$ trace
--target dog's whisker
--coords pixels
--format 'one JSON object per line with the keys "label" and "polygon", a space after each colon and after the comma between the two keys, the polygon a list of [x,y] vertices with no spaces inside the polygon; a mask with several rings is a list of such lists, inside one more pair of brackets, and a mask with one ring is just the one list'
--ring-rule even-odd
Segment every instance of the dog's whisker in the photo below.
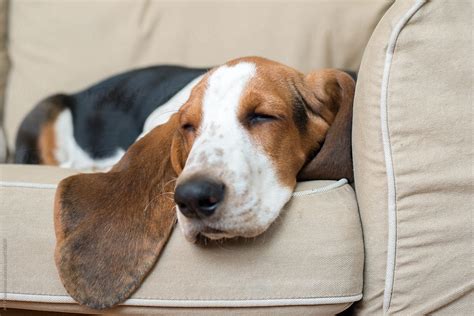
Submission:
{"label": "dog's whisker", "polygon": [[163,184],[163,187],[165,187],[169,184],[173,182],[177,181],[177,177],[173,177],[172,179]]}
{"label": "dog's whisker", "polygon": [[[175,193],[173,192],[161,192],[160,194],[156,195],[150,200],[149,200],[144,209],[143,212],[146,215],[148,211],[148,210],[152,203],[156,202],[160,197],[164,196],[169,199],[169,198],[164,195],[172,195]],[[171,198],[170,200],[172,200]]]}
{"label": "dog's whisker", "polygon": [[174,202],[174,199],[169,197],[166,197],[167,199]]}

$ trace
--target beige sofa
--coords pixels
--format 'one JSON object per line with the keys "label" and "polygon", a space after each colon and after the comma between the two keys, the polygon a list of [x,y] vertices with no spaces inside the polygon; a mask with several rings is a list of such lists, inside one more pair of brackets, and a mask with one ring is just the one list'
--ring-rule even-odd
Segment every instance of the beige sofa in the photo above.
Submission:
{"label": "beige sofa", "polygon": [[[465,315],[473,313],[472,234],[472,2],[468,0],[447,1],[399,0],[394,2],[363,0],[327,1],[160,1],[105,1],[16,0],[0,2],[1,22],[7,27],[0,48],[0,89],[6,81],[3,122],[10,153],[14,151],[14,135],[21,118],[40,99],[57,91],[74,92],[108,75],[131,68],[160,63],[176,63],[197,66],[214,65],[242,55],[260,55],[283,62],[303,71],[324,67],[360,69],[354,108],[353,143],[355,190],[344,181],[313,181],[301,183],[282,216],[269,232],[252,241],[239,241],[201,247],[187,243],[176,229],[157,264],[140,289],[121,305],[107,312],[127,314],[138,313],[169,315],[333,315],[353,306],[344,313],[362,315]],[[74,303],[61,285],[53,263],[54,235],[52,220],[52,198],[59,179],[78,171],[47,167],[4,164],[0,168],[0,212],[3,247],[1,283],[5,306],[9,309],[97,313]]]}

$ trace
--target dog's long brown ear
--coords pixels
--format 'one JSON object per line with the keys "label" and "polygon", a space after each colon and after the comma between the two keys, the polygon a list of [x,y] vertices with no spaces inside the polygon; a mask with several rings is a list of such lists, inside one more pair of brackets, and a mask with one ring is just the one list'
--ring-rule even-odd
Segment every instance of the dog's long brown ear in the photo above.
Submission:
{"label": "dog's long brown ear", "polygon": [[80,303],[96,309],[108,308],[123,301],[135,291],[154,264],[165,244],[175,223],[175,214],[173,198],[174,181],[177,175],[171,165],[171,147],[177,126],[176,114],[167,124],[157,127],[130,148],[120,162],[108,173],[81,174],[67,178],[60,182],[56,193],[54,219],[57,240],[55,258],[60,277],[68,293]]}
{"label": "dog's long brown ear", "polygon": [[304,83],[298,89],[312,112],[322,118],[329,124],[329,128],[327,132],[322,146],[311,161],[307,162],[298,175],[298,180],[327,179],[337,180],[343,178],[353,181],[353,169],[351,147],[352,108],[355,86],[355,82],[349,75],[342,71],[331,69],[312,72],[304,78]]}

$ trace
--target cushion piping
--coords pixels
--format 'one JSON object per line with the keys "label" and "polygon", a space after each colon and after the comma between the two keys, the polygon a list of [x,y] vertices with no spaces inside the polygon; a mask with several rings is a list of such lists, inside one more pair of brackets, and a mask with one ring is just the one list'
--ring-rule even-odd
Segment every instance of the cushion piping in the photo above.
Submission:
{"label": "cushion piping", "polygon": [[55,189],[57,188],[57,184],[34,183],[26,182],[5,181],[4,181],[0,181],[0,187],[10,187],[29,188],[48,189]]}
{"label": "cushion piping", "polygon": [[388,232],[387,249],[387,258],[383,305],[384,312],[387,312],[390,306],[392,295],[394,280],[394,275],[396,256],[397,225],[396,212],[396,196],[395,179],[391,149],[390,134],[388,126],[388,88],[390,72],[397,41],[400,34],[403,29],[416,12],[426,3],[426,0],[417,0],[410,8],[400,19],[392,30],[388,43],[385,58],[381,88],[380,112],[382,140],[383,145],[387,179]]}
{"label": "cushion piping", "polygon": [[[10,187],[27,188],[50,189],[57,189],[57,184],[38,183],[28,182],[4,181],[0,181],[0,187]],[[323,193],[340,187],[348,183],[348,179],[340,179],[338,181],[319,188],[306,190],[295,192],[291,195],[297,197],[319,193]]]}
{"label": "cushion piping", "polygon": [[319,188],[312,189],[294,192],[292,195],[294,197],[304,196],[319,193],[323,193],[343,186],[346,184],[348,184],[348,180],[344,178],[343,178],[334,183],[332,183],[323,187]]}
{"label": "cushion piping", "polygon": [[[361,299],[363,294],[327,297],[303,298],[277,299],[262,299],[240,300],[231,300],[227,299],[221,300],[217,299],[211,300],[188,300],[178,299],[174,300],[166,299],[148,299],[134,298],[128,299],[120,305],[131,306],[171,307],[256,307],[279,306],[317,305],[330,304],[352,303]],[[52,303],[77,303],[70,296],[64,295],[48,295],[20,294],[6,293],[7,301],[14,301]]]}

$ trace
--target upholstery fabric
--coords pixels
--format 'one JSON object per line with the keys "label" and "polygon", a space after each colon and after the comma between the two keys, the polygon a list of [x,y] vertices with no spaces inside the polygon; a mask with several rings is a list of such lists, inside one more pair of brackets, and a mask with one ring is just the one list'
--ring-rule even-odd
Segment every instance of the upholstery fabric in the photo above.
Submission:
{"label": "upholstery fabric", "polygon": [[[348,183],[331,181],[300,182],[297,188],[298,193],[287,205],[280,217],[264,235],[251,240],[239,240],[222,243],[211,243],[205,246],[188,243],[179,229],[175,229],[157,264],[138,291],[124,305],[111,311],[119,313],[153,311],[180,314],[190,311],[206,314],[215,307],[215,314],[226,309],[236,314],[257,313],[264,307],[281,314],[316,315],[334,314],[342,311],[354,301],[360,299],[362,288],[363,252],[362,234],[354,191]],[[55,243],[52,214],[53,201],[56,183],[74,171],[50,167],[3,165],[0,169],[0,198],[2,202],[1,222],[7,224],[2,227],[2,233],[7,243],[5,256],[7,260],[7,307],[16,308],[88,312],[92,311],[78,305],[67,295],[60,281],[54,264],[53,255]],[[284,307],[279,311],[276,306]]]}
{"label": "upholstery fabric", "polygon": [[[423,315],[436,313],[448,315],[456,311],[460,314],[473,313],[472,228],[473,182],[472,163],[473,159],[472,124],[472,1],[417,1],[409,0],[396,2],[388,11],[375,30],[364,54],[357,86],[354,109],[353,146],[356,190],[363,228],[366,254],[364,289],[364,300],[355,308],[360,315],[381,314],[385,302],[386,315]],[[404,18],[408,19],[394,38],[394,33]],[[394,45],[393,52],[388,54],[392,40]],[[384,138],[384,125],[388,129]],[[393,241],[388,238],[392,232]]]}
{"label": "upholstery fabric", "polygon": [[41,99],[57,92],[75,92],[111,75],[134,68],[163,63],[181,64],[192,66],[211,66],[220,64],[234,58],[250,55],[259,55],[282,62],[305,72],[316,68],[333,67],[357,70],[363,50],[376,24],[390,1],[356,0],[334,1],[328,0],[266,1],[198,0],[170,1],[127,0],[115,1],[11,0],[9,38],[9,52],[12,64],[8,85],[6,105],[6,124],[8,143],[13,148],[16,131],[23,117]]}
{"label": "upholstery fabric", "polygon": [[0,163],[6,162],[7,156],[7,142],[3,126],[4,126],[3,121],[4,114],[3,113],[3,108],[5,97],[5,90],[7,79],[8,72],[9,68],[9,62],[7,52],[7,39],[6,41],[7,33],[7,28],[8,6],[7,0],[0,0]]}

